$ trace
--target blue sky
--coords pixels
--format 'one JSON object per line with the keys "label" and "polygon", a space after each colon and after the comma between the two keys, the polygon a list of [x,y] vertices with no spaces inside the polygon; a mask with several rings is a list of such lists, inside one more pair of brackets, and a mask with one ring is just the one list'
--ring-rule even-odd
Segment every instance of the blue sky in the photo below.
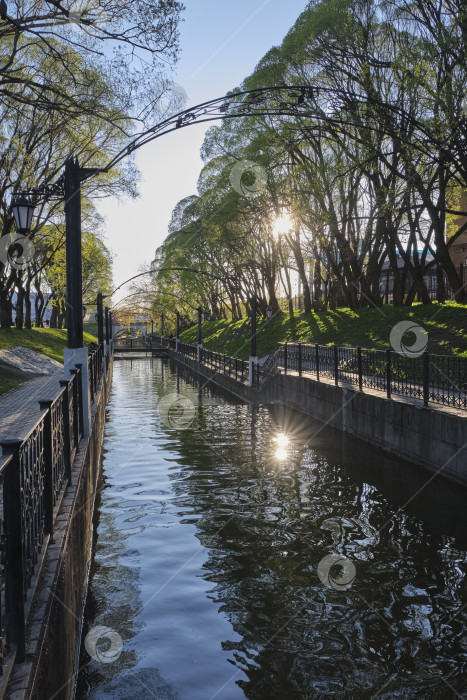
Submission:
{"label": "blue sky", "polygon": [[[173,78],[188,94],[188,106],[225,94],[229,90],[239,85],[244,78],[251,73],[262,56],[274,45],[280,44],[283,38],[307,4],[307,0],[237,0],[233,2],[218,0],[186,0],[180,32],[181,54]],[[115,287],[138,272],[140,265],[149,262],[167,234],[167,228],[173,208],[180,199],[195,193],[197,180],[202,164],[199,154],[206,128],[200,124],[165,136],[146,146],[136,154],[136,162],[142,174],[141,196],[137,201],[127,200],[120,203],[115,199],[106,200],[99,208],[106,220],[106,242],[115,254],[114,267]],[[128,293],[128,287],[124,287],[114,301]]]}

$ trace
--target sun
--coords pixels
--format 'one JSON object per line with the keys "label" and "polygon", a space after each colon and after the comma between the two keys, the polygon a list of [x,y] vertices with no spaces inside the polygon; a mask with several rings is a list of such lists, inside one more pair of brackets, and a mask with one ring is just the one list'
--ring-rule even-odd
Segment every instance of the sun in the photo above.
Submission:
{"label": "sun", "polygon": [[274,223],[273,228],[274,238],[278,239],[280,235],[289,233],[293,227],[293,222],[290,216],[287,212],[283,212],[280,216],[277,217]]}

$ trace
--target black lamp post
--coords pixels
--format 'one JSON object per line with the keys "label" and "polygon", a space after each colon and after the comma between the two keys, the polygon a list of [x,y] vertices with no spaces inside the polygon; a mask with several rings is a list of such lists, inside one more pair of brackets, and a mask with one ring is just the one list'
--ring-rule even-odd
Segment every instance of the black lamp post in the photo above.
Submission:
{"label": "black lamp post", "polygon": [[257,332],[257,298],[255,294],[249,300],[251,307],[251,356],[256,358],[257,352],[256,336]]}
{"label": "black lamp post", "polygon": [[108,307],[105,307],[105,333],[107,346],[109,344],[110,340],[110,328],[109,311]]}
{"label": "black lamp post", "polygon": [[197,310],[198,314],[198,345],[202,345],[202,310],[199,306]]}
{"label": "black lamp post", "polygon": [[67,342],[68,348],[83,348],[83,324],[81,315],[78,311],[82,306],[82,260],[81,237],[81,182],[97,171],[93,169],[81,168],[77,159],[70,158],[66,161],[63,186],[64,190],[66,230],[66,246],[67,310]]}
{"label": "black lamp post", "polygon": [[161,341],[164,336],[164,315],[162,312],[160,319],[161,317]]}
{"label": "black lamp post", "polygon": [[176,313],[176,339],[179,340],[180,330],[180,313],[178,310]]}
{"label": "black lamp post", "polygon": [[98,334],[98,343],[103,345],[104,339],[104,335],[103,302],[103,295],[99,292],[97,296],[97,312]]}

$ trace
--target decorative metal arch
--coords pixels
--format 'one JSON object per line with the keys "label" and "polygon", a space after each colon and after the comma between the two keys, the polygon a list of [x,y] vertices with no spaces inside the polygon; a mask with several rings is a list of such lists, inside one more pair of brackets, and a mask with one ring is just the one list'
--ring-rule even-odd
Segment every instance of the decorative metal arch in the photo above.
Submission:
{"label": "decorative metal arch", "polygon": [[[299,86],[277,86],[241,91],[204,102],[175,114],[159,122],[154,126],[139,134],[103,167],[89,168],[80,168],[80,181],[83,182],[101,173],[107,173],[126,157],[148,143],[166,134],[191,125],[226,119],[242,118],[249,116],[283,116],[304,117],[317,116],[316,111],[310,112],[306,107],[307,99],[311,99],[320,91],[333,92],[332,89],[298,85]],[[54,198],[63,199],[65,195],[65,179],[63,173],[55,183],[46,183],[17,194],[33,197],[36,201]]]}

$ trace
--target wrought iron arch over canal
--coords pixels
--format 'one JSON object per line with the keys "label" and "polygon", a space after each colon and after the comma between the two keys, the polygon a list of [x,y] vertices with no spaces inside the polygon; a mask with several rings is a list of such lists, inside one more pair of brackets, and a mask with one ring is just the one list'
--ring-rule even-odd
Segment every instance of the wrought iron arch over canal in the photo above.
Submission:
{"label": "wrought iron arch over canal", "polygon": [[[167,134],[192,125],[230,119],[243,119],[249,117],[281,117],[299,119],[312,116],[319,123],[324,122],[336,126],[344,123],[342,114],[326,113],[317,102],[318,95],[325,94],[330,102],[339,95],[339,90],[331,87],[304,85],[279,85],[234,92],[199,104],[171,116],[139,134],[103,167],[81,167],[77,158],[71,157],[67,160],[63,175],[54,183],[44,183],[30,190],[17,193],[18,200],[11,202],[18,223],[22,209],[31,210],[31,204],[24,197],[31,197],[33,204],[53,197],[64,200],[66,225],[67,317],[68,349],[83,348],[83,336],[82,311],[83,306],[82,285],[81,228],[81,186],[83,182],[109,171],[124,159],[147,144]],[[377,108],[380,104],[377,96],[360,98],[357,94],[347,107],[353,110],[357,104],[365,105],[372,104]],[[364,127],[373,132],[384,133],[384,125],[373,119]],[[401,107],[396,102],[392,108],[395,114],[404,115]],[[29,225],[32,216],[29,211]]]}

